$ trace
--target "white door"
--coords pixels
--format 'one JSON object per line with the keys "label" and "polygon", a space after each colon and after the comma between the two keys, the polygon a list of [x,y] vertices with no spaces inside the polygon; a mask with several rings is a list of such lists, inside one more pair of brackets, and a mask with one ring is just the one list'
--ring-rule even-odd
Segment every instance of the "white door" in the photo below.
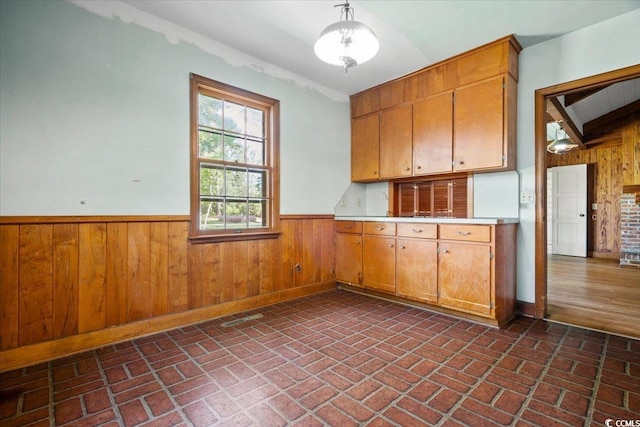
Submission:
{"label": "white door", "polygon": [[587,164],[557,167],[552,168],[552,253],[556,254],[586,257],[587,251]]}

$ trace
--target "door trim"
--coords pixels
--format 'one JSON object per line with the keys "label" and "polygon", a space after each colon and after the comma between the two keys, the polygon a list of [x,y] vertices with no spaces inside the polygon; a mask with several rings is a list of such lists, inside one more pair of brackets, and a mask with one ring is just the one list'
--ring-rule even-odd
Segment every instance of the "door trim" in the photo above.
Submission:
{"label": "door trim", "polygon": [[552,97],[573,92],[640,77],[640,64],[624,68],[536,90],[534,95],[535,109],[534,121],[535,133],[535,190],[536,194],[535,201],[535,318],[545,318],[547,310],[547,269],[546,208],[546,187],[547,183],[546,176],[546,99]]}

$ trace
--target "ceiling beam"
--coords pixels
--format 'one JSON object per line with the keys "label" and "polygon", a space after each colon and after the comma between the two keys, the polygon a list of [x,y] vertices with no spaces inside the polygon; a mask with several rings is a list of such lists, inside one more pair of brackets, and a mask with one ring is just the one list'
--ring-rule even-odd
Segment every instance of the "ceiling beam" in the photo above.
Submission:
{"label": "ceiling beam", "polygon": [[560,102],[557,97],[547,98],[547,113],[557,122],[562,122],[562,128],[567,134],[569,138],[572,141],[577,144],[579,149],[584,150],[587,148],[584,144],[582,135]]}
{"label": "ceiling beam", "polygon": [[565,95],[564,104],[567,107],[584,99],[604,89],[611,85],[605,85],[599,87],[578,91],[571,93]]}
{"label": "ceiling beam", "polygon": [[640,99],[610,112],[604,115],[587,122],[583,126],[583,131],[586,138],[589,135],[593,135],[599,128],[628,115],[640,112]]}

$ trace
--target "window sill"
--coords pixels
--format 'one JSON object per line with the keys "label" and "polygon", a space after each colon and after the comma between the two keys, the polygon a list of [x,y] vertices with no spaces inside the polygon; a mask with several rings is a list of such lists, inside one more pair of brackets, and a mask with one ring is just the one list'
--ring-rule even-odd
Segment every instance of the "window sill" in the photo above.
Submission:
{"label": "window sill", "polygon": [[222,242],[241,241],[254,240],[277,239],[282,233],[278,231],[273,231],[271,232],[261,232],[229,234],[211,235],[190,236],[189,239],[190,243],[194,244],[217,243]]}

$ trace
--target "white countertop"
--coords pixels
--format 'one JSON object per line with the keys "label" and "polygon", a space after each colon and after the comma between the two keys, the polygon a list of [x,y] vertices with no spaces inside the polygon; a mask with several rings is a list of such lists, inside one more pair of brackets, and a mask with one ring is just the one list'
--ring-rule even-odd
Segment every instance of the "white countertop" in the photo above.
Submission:
{"label": "white countertop", "polygon": [[363,216],[336,216],[334,220],[367,221],[385,222],[408,223],[441,223],[464,224],[486,224],[490,225],[499,224],[504,224],[519,223],[519,218],[447,218],[406,217],[385,217]]}

